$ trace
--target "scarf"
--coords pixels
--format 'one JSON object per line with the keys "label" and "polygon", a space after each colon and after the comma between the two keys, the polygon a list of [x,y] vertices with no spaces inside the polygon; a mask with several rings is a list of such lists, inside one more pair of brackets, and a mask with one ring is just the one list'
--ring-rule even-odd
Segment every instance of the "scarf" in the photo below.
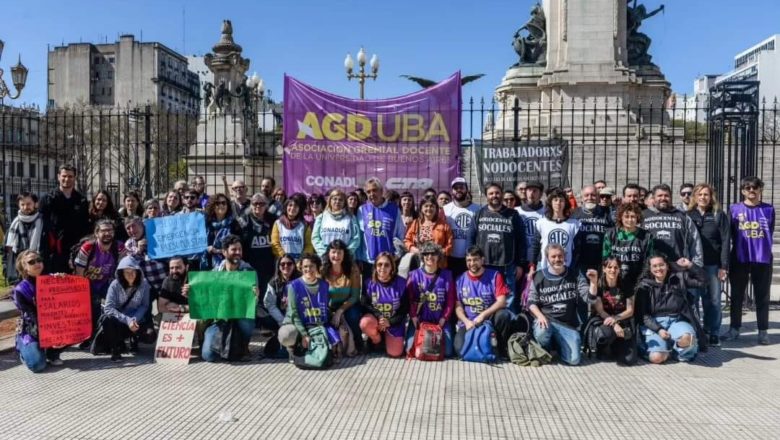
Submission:
{"label": "scarf", "polygon": [[31,250],[40,251],[40,247],[43,224],[40,213],[36,212],[35,214],[29,215],[18,214],[12,223],[9,229],[6,242],[12,249],[12,251],[15,255],[24,250],[30,249]]}
{"label": "scarf", "polygon": [[279,219],[279,221],[283,224],[286,229],[291,230],[295,228],[299,224],[301,220],[300,217],[298,219],[294,220],[290,220],[287,216],[288,215],[282,215]]}

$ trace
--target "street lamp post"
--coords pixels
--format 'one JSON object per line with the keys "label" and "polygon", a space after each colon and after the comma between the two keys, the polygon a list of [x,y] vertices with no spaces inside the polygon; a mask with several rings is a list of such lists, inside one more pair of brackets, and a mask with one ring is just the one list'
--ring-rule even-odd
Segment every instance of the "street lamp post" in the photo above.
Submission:
{"label": "street lamp post", "polygon": [[344,62],[348,80],[355,78],[358,79],[360,95],[360,99],[365,99],[364,92],[366,78],[375,79],[378,77],[379,61],[376,54],[373,55],[370,61],[371,73],[366,73],[365,69],[366,61],[366,54],[363,48],[361,47],[357,55],[359,70],[358,74],[353,73],[354,63],[353,59],[349,53],[348,53]]}
{"label": "street lamp post", "polygon": [[[28,73],[28,69],[21,63],[20,56],[18,62],[19,63],[11,68],[12,81],[17,91],[16,95],[11,96],[11,92],[7,85],[3,79],[4,70],[0,67],[0,103],[6,97],[13,99],[18,99],[26,83]],[[0,39],[0,57],[1,59],[4,46],[4,42]]]}

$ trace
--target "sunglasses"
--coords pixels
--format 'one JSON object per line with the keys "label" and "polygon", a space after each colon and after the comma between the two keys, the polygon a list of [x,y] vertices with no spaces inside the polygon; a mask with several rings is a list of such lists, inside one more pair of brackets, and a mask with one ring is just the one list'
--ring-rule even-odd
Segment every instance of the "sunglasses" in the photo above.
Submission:
{"label": "sunglasses", "polygon": [[252,206],[263,207],[268,205],[266,203],[258,202],[254,202],[256,203],[252,203]]}
{"label": "sunglasses", "polygon": [[188,195],[186,195],[182,198],[190,200],[195,199],[196,199],[196,196]]}
{"label": "sunglasses", "polygon": [[686,192],[682,192],[679,194],[683,197],[688,197],[692,195],[692,192],[684,191]]}
{"label": "sunglasses", "polygon": [[31,265],[33,265],[43,263],[43,259],[38,257],[39,258],[34,258],[27,261],[26,260],[26,264]]}
{"label": "sunglasses", "polygon": [[438,253],[422,253],[422,255],[423,257],[438,256]]}
{"label": "sunglasses", "polygon": [[294,262],[281,262],[279,263],[280,267],[284,267],[293,266],[294,264]]}
{"label": "sunglasses", "polygon": [[509,202],[513,202],[516,200],[513,198],[511,198],[507,197],[509,198],[504,198],[503,201]]}
{"label": "sunglasses", "polygon": [[613,195],[608,195],[604,194],[606,195],[599,195],[599,197],[603,199],[607,198],[611,198],[612,196]]}
{"label": "sunglasses", "polygon": [[743,187],[743,190],[751,191],[752,190],[757,190],[761,189],[757,186],[751,185],[747,185]]}

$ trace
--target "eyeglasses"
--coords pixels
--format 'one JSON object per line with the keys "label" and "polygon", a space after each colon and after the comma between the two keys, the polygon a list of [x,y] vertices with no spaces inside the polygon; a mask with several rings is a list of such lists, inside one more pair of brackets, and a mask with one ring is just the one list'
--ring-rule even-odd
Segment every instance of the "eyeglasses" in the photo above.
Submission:
{"label": "eyeglasses", "polygon": [[761,189],[757,186],[753,185],[747,185],[743,187],[743,190],[751,191],[752,190],[757,190]]}
{"label": "eyeglasses", "polygon": [[603,194],[598,196],[603,199],[607,198],[611,198],[613,196],[611,195]]}
{"label": "eyeglasses", "polygon": [[261,207],[267,206],[267,204],[262,202],[255,202],[251,204],[252,206]]}
{"label": "eyeglasses", "polygon": [[284,267],[293,266],[294,264],[294,262],[284,261],[282,262],[280,262],[279,265],[280,267]]}
{"label": "eyeglasses", "polygon": [[422,253],[422,255],[423,257],[438,256],[438,253],[432,253],[428,252],[430,253]]}
{"label": "eyeglasses", "polygon": [[503,201],[508,202],[514,202],[515,200],[514,198],[508,197],[507,198],[503,198]]}
{"label": "eyeglasses", "polygon": [[25,262],[27,263],[25,264],[32,265],[43,263],[43,259],[39,257],[31,259]]}
{"label": "eyeglasses", "polygon": [[185,195],[183,198],[185,199],[192,200],[192,199],[196,199],[196,196],[190,195]]}
{"label": "eyeglasses", "polygon": [[688,197],[692,195],[692,191],[685,191],[680,193],[681,197]]}

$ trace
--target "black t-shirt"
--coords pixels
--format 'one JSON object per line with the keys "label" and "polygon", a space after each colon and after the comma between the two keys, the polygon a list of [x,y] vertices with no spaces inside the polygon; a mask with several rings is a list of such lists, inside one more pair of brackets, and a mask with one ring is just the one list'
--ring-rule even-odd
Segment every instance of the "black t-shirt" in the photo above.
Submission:
{"label": "black t-shirt", "polygon": [[188,299],[182,295],[182,287],[184,283],[184,279],[176,280],[169,276],[163,281],[159,296],[176,304],[183,305],[188,305]]}
{"label": "black t-shirt", "polygon": [[627,304],[627,299],[633,297],[633,291],[629,291],[625,292],[621,289],[617,287],[609,287],[605,288],[600,288],[597,293],[597,296],[601,298],[604,310],[607,314],[614,315],[621,313],[626,310]]}

